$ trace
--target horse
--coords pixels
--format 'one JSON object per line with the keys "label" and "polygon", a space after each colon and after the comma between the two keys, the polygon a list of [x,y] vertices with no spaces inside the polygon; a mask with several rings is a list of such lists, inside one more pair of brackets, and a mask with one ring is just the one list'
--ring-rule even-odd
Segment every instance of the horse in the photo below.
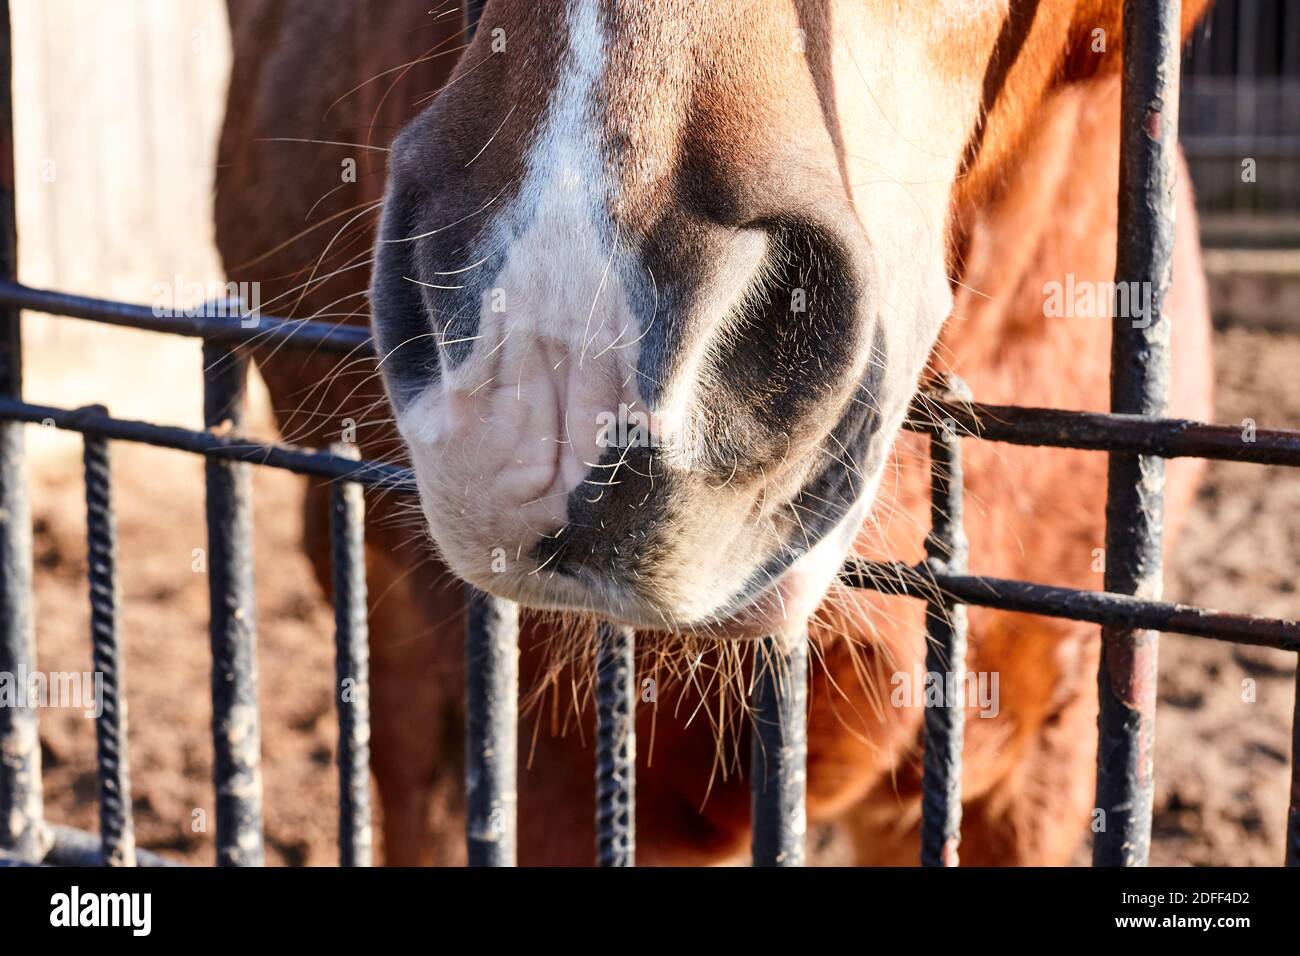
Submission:
{"label": "horse", "polygon": [[[592,620],[637,629],[638,711],[638,862],[706,865],[743,859],[749,834],[749,792],[739,760],[750,728],[733,704],[752,674],[757,636],[809,643],[808,820],[840,828],[857,864],[911,864],[919,857],[921,712],[899,683],[925,667],[924,607],[910,598],[844,588],[835,577],[846,555],[917,561],[923,554],[929,484],[925,437],[900,428],[921,384],[954,372],[982,402],[1105,411],[1111,334],[1108,310],[1054,307],[1052,289],[1106,288],[1116,265],[1121,0],[489,0],[471,41],[456,3],[228,0],[234,56],[214,197],[216,240],[231,281],[259,282],[266,312],[372,326],[377,360],[265,347],[254,353],[285,439],[319,446],[351,438],[364,454],[412,464],[420,501],[369,494],[367,521],[374,775],[381,800],[384,862],[397,865],[463,862],[463,581],[522,605],[520,679],[535,695],[521,717],[518,854],[521,864],[588,864],[594,839],[589,693]],[[971,607],[969,671],[997,680],[992,707],[967,703],[961,860],[970,865],[1068,864],[1085,834],[1093,805],[1098,631],[1088,624]],[[1105,457],[1099,453],[964,441],[971,572],[1097,589],[1104,565]],[[1179,169],[1173,281],[1163,307],[1172,332],[1171,415],[1204,419],[1213,409],[1208,307],[1187,170]],[[303,544],[328,595],[328,487],[306,487]],[[1167,466],[1165,542],[1172,542],[1194,496],[1200,467],[1182,459]],[[1182,25],[1189,32],[1208,2],[1183,0]]]}

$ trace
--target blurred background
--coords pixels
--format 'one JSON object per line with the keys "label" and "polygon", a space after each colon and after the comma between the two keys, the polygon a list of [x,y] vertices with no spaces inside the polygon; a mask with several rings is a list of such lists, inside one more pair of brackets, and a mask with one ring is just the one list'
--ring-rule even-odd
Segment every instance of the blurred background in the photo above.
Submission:
{"label": "blurred background", "polygon": [[[213,167],[230,57],[223,0],[12,0],[20,278],[31,285],[147,304],[160,281],[223,282],[210,228]],[[1180,124],[1201,211],[1216,326],[1218,422],[1300,428],[1300,7],[1296,0],[1221,0],[1186,54]],[[206,578],[191,571],[192,549],[205,545],[200,461],[179,453],[122,445],[115,452],[136,827],[139,844],[196,864],[212,861],[211,833],[192,829],[193,810],[211,808]],[[1279,865],[1285,825],[1295,661],[1289,654],[1170,636],[1162,642],[1153,864]],[[260,470],[255,473],[258,602],[268,863],[320,865],[336,863],[332,621],[299,548],[298,478]],[[1170,561],[1166,597],[1230,610],[1293,618],[1300,616],[1300,475],[1289,470],[1213,463],[1191,522]],[[116,415],[200,427],[199,347],[193,342],[29,314],[25,320],[28,400],[68,406],[105,401]],[[36,528],[38,660],[42,670],[89,670],[80,441],[52,430],[29,428]],[[55,710],[42,719],[47,815],[55,821],[95,829],[94,727],[76,712]],[[273,434],[264,391],[254,386],[253,426],[261,434]]]}

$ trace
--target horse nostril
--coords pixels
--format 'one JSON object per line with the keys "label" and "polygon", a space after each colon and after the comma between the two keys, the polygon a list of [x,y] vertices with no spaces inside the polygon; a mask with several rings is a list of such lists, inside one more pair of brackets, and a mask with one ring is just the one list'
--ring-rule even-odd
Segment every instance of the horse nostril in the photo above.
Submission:
{"label": "horse nostril", "polygon": [[782,220],[763,224],[769,235],[768,251],[747,295],[736,306],[711,356],[711,376],[716,385],[714,407],[741,419],[720,431],[745,437],[743,443],[725,449],[727,461],[771,458],[832,391],[839,388],[856,360],[859,346],[858,316],[862,285],[850,239],[836,225],[799,220]]}
{"label": "horse nostril", "polygon": [[642,447],[609,448],[602,462],[622,462],[617,481],[599,489],[601,493],[593,497],[586,486],[568,496],[566,522],[536,541],[527,552],[539,570],[577,579],[598,588],[609,586],[640,590],[653,575],[653,566],[662,550],[659,540],[664,528],[672,524],[667,519],[667,503],[681,489],[672,476],[655,463],[655,451]]}

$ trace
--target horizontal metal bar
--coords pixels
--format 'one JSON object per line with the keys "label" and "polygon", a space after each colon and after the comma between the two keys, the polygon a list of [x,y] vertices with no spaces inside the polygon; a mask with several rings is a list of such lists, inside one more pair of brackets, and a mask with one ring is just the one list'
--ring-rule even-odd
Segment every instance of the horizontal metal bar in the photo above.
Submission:
{"label": "horizontal metal bar", "polygon": [[[944,417],[976,438],[1018,444],[1138,453],[1166,457],[1195,457],[1300,467],[1300,430],[1257,429],[1248,442],[1241,427],[1194,422],[1186,420],[977,403],[955,403],[927,397],[917,401],[907,427],[916,431],[931,432]],[[12,282],[0,282],[0,306],[16,307],[170,334],[205,337],[215,341],[278,344],[287,341],[306,347],[374,355],[368,331],[359,326],[332,326],[324,323],[261,316],[257,328],[244,329],[237,318],[158,316],[149,307],[37,289]],[[1,412],[0,417],[23,418]]]}
{"label": "horizontal metal bar", "polygon": [[932,573],[926,566],[850,558],[840,572],[840,582],[846,585],[932,601],[937,592],[945,598],[973,605],[1095,623],[1142,628],[1300,652],[1300,622],[1222,612],[1181,604],[1145,600],[1126,595],[1063,587],[993,577]]}
{"label": "horizontal metal bar", "polygon": [[[1251,442],[1243,439],[1243,428],[1173,419],[941,401],[927,398],[906,424],[913,431],[932,434],[948,420],[957,431],[968,431],[973,438],[1022,445],[1141,453],[1170,458],[1183,457],[1300,467],[1300,431],[1257,429]],[[285,444],[238,441],[194,430],[107,416],[90,409],[66,409],[0,397],[0,419],[50,425],[64,430],[233,459],[320,477],[344,479],[372,487],[384,487],[408,494],[416,491],[413,475],[408,468],[371,461],[358,462]]]}
{"label": "horizontal metal bar", "polygon": [[1246,135],[1242,136],[1188,136],[1181,138],[1184,151],[1189,158],[1207,158],[1230,159],[1238,163],[1245,157],[1294,159],[1300,156],[1300,136],[1274,135]]}
{"label": "horizontal metal bar", "polygon": [[[1248,442],[1241,427],[1174,419],[976,403],[957,403],[924,397],[915,405],[907,426],[917,431],[933,431],[937,421],[947,418],[976,438],[1018,444],[1138,453],[1167,457],[1195,457],[1300,467],[1300,430],[1257,429]],[[237,318],[158,316],[148,307],[36,289],[11,282],[0,282],[0,304],[164,333],[206,337],[217,341],[277,344],[289,340],[298,345],[370,355],[374,352],[367,329],[356,326],[334,326],[317,322],[261,316],[258,328],[243,329]]]}
{"label": "horizontal metal bar", "polygon": [[[416,485],[409,468],[368,461],[355,462],[341,457],[280,444],[249,443],[194,430],[109,417],[90,409],[68,409],[38,405],[0,397],[0,418],[36,423],[48,421],[55,427],[81,433],[243,461],[318,477],[354,481],[366,486],[414,494]],[[1158,602],[1137,602],[1148,607],[1142,620],[1175,620],[1171,610],[1177,609],[1177,624],[1143,625],[1198,636],[1300,650],[1295,622],[1220,612]],[[1132,611],[1126,607],[1090,603],[1105,593],[988,578],[971,577],[973,598],[952,590],[951,597],[977,605],[996,606],[989,586],[998,582],[1021,590],[1004,589],[1003,600],[1015,600],[1017,605],[1006,609],[1106,623]],[[906,564],[864,562],[850,558],[840,575],[850,586],[871,587],[861,569],[874,563],[891,587],[898,586],[900,570],[915,571]],[[1069,613],[1054,611],[1052,602],[1063,593],[1081,595],[1080,604],[1066,608]],[[928,598],[932,585],[928,577],[921,580],[915,596]],[[976,410],[1003,407],[970,405],[965,407]]]}
{"label": "horizontal metal bar", "polygon": [[358,461],[283,444],[250,442],[209,432],[110,417],[92,408],[70,409],[39,405],[0,397],[0,418],[38,424],[43,423],[64,430],[111,439],[134,442],[281,469],[300,474],[351,481],[370,487],[405,493],[415,493],[414,479],[408,468],[371,461]]}
{"label": "horizontal metal bar", "polygon": [[[53,842],[40,861],[33,861],[11,852],[0,850],[0,867],[21,866],[97,867],[101,865],[103,853],[100,838],[94,834],[68,826],[51,824],[46,827]],[[136,864],[143,867],[178,867],[184,865],[151,851],[136,849]]]}
{"label": "horizontal metal bar", "polygon": [[948,401],[925,396],[915,404],[906,426],[913,431],[929,433],[941,428],[947,419],[955,430],[980,439],[1021,445],[1132,453],[1169,458],[1192,457],[1217,460],[1300,467],[1300,430],[1260,429],[1203,423],[1180,419]]}
{"label": "horizontal metal bar", "polygon": [[286,343],[328,351],[373,355],[373,346],[366,327],[260,315],[249,317],[247,327],[238,315],[205,315],[165,314],[146,306],[34,288],[14,282],[4,281],[0,283],[0,305],[161,333],[204,338],[226,344],[260,344],[273,346]]}

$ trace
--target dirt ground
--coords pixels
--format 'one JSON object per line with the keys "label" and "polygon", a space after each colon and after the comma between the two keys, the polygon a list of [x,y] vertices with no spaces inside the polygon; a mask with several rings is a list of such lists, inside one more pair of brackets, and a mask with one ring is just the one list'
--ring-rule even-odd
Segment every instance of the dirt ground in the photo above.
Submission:
{"label": "dirt ground", "polygon": [[[157,448],[115,448],[115,491],[118,510],[122,628],[126,651],[132,786],[138,844],[196,865],[213,860],[211,761],[207,576],[193,571],[193,549],[205,547],[202,462]],[[293,475],[256,469],[254,481],[262,743],[268,863],[288,865],[334,865],[337,829],[332,615],[320,597],[312,573],[298,546],[300,483]],[[42,670],[89,670],[82,489],[79,474],[74,471],[43,484],[35,498],[38,653]],[[48,818],[95,830],[94,726],[77,711],[52,710],[43,714],[41,730]],[[206,814],[207,830],[195,830],[195,810]]]}
{"label": "dirt ground", "polygon": [[[1291,723],[1296,700],[1296,659],[1289,653],[1170,635],[1161,644],[1152,862],[1157,864],[1282,865],[1291,751]],[[1165,586],[1168,599],[1241,612],[1294,619],[1300,614],[1300,474],[1290,469],[1221,462],[1210,464],[1194,515],[1178,545]],[[1300,335],[1234,329],[1217,335],[1217,422],[1237,425],[1250,418],[1260,427],[1300,427]]]}
{"label": "dirt ground", "polygon": [[[115,460],[135,817],[139,844],[190,863],[211,862],[213,832],[194,829],[195,810],[213,820],[211,807],[206,577],[192,570],[193,549],[204,547],[201,463],[188,456],[149,448],[117,447]],[[1281,653],[1171,635],[1161,645],[1154,864],[1274,865],[1281,862],[1285,824],[1295,661]],[[269,863],[283,865],[333,865],[336,861],[332,621],[298,548],[300,480],[286,474],[259,469],[255,477],[265,819]],[[1170,570],[1167,597],[1225,609],[1289,617],[1297,616],[1296,576],[1300,568],[1300,474],[1283,469],[1215,463]],[[34,489],[39,665],[44,670],[89,670],[82,490],[75,445],[39,466]],[[1300,427],[1300,336],[1233,330],[1218,335],[1218,422],[1253,418],[1260,426]],[[48,818],[92,830],[96,827],[93,724],[75,711],[46,712],[41,723]]]}

